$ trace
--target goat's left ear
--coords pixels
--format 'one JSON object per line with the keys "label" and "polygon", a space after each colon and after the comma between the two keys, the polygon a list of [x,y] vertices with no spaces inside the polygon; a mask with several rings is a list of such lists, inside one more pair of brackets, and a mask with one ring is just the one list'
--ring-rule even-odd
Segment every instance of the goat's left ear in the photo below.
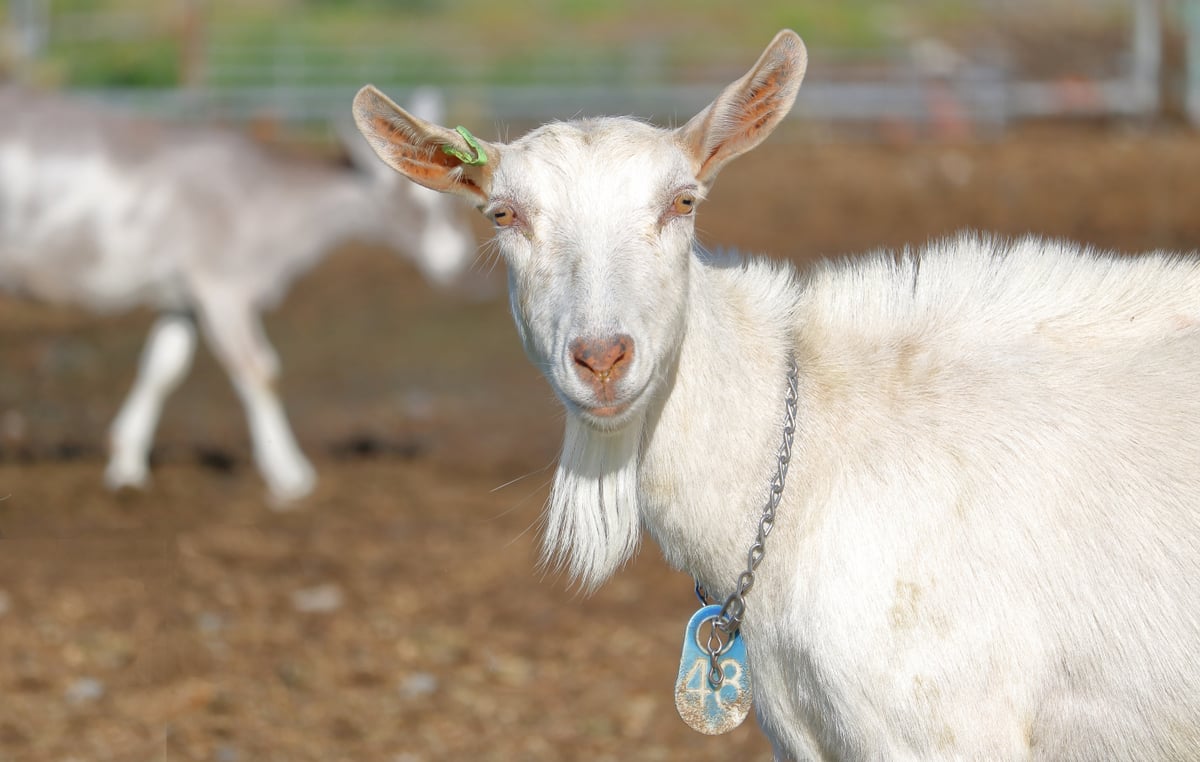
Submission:
{"label": "goat's left ear", "polygon": [[778,33],[749,72],[724,90],[713,103],[677,131],[679,139],[685,148],[694,158],[697,169],[697,180],[706,185],[710,184],[725,163],[753,148],[768,136],[791,109],[806,69],[807,56],[804,44],[796,32],[786,29]]}
{"label": "goat's left ear", "polygon": [[353,112],[356,124],[378,156],[393,169],[417,183],[434,190],[465,196],[477,205],[486,202],[492,174],[501,156],[496,146],[477,139],[461,127],[456,131],[432,123],[407,112],[372,86],[368,85],[360,90],[353,101]]}

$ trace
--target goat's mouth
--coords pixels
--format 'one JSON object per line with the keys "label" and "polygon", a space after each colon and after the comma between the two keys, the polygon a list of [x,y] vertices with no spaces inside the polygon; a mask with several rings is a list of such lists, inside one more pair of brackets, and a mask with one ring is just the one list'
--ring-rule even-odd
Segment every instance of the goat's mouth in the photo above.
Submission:
{"label": "goat's mouth", "polygon": [[625,411],[631,406],[629,402],[610,405],[585,408],[586,412],[592,416],[603,419],[615,418]]}
{"label": "goat's mouth", "polygon": [[572,400],[568,407],[586,424],[603,431],[614,431],[622,428],[637,415],[636,410],[645,390],[640,389],[618,400],[606,399],[593,399],[587,402]]}
{"label": "goat's mouth", "polygon": [[623,430],[636,415],[632,410],[633,405],[629,403],[602,407],[583,407],[577,408],[576,417],[588,427],[599,432],[611,433]]}

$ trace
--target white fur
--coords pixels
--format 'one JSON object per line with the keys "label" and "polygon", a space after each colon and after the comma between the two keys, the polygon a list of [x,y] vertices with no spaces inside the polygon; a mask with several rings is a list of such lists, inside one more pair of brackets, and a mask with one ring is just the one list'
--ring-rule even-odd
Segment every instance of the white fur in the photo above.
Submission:
{"label": "white fur", "polygon": [[[641,426],[631,426],[616,432],[598,435],[584,426],[576,417],[568,416],[563,449],[555,476],[545,532],[547,561],[565,568],[591,590],[630,557],[638,546],[641,532],[637,490],[637,453],[641,443]],[[585,499],[590,507],[589,511],[579,511],[576,506]]]}
{"label": "white fur", "polygon": [[[262,329],[259,313],[282,298],[290,282],[343,240],[353,238],[380,243],[410,255],[429,279],[445,284],[469,263],[475,248],[472,236],[444,198],[397,177],[374,157],[356,134],[348,145],[360,171],[282,163],[234,134],[173,128],[132,120],[75,104],[16,90],[0,90],[0,287],[50,302],[73,303],[101,311],[145,305],[171,313],[151,331],[139,376],[112,429],[107,482],[114,487],[144,484],[148,475],[147,459],[164,399],[187,373],[195,344],[188,312],[197,315],[204,334],[229,374],[246,409],[256,460],[274,497],[282,503],[310,492],[316,475],[295,440],[274,387],[279,363]],[[421,111],[437,119],[440,103],[427,92],[419,98]]]}
{"label": "white fur", "polygon": [[[1032,238],[1012,243],[964,234],[917,251],[822,263],[802,273],[757,259],[707,256],[695,248],[692,216],[663,217],[680,187],[702,193],[716,172],[706,168],[753,146],[764,111],[751,103],[766,88],[796,83],[804,68],[779,63],[780,36],[754,70],[680,131],[659,130],[628,119],[589,120],[546,126],[509,145],[488,145],[493,172],[435,175],[429,184],[485,199],[484,213],[505,212],[497,241],[509,267],[512,308],[524,346],[567,408],[567,436],[549,507],[546,554],[563,562],[588,588],[598,585],[631,554],[636,522],[647,528],[671,564],[695,576],[713,595],[726,596],[742,571],[777,460],[789,357],[799,363],[799,419],[790,474],[743,622],[759,720],[781,760],[1200,760],[1200,259],[1159,254],[1124,258]],[[571,354],[572,340],[617,335],[631,336],[636,355],[613,391],[628,407],[609,416]],[[454,137],[396,112],[393,118],[416,128],[375,132],[374,145],[387,156],[392,135]],[[359,98],[360,124],[368,133],[388,107],[369,89]]]}

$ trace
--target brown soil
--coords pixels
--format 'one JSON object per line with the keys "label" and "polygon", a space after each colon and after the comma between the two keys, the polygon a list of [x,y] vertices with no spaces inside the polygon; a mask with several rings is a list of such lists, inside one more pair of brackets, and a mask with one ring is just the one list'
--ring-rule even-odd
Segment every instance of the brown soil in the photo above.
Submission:
{"label": "brown soil", "polygon": [[[536,569],[536,531],[562,421],[552,394],[523,356],[506,312],[501,264],[458,292],[437,293],[423,285],[411,267],[378,251],[348,247],[303,280],[267,326],[286,365],[282,390],[299,436],[322,475],[318,492],[292,513],[270,511],[249,458],[242,414],[223,376],[207,354],[171,402],[159,433],[154,486],[143,494],[110,495],[101,488],[105,428],[130,381],[150,315],[141,313],[97,320],[80,312],[2,301],[0,312],[0,761],[160,760],[416,762],[427,760],[766,760],[770,751],[751,721],[729,736],[706,738],[688,730],[674,714],[672,687],[682,629],[694,605],[689,577],[665,568],[652,545],[597,595],[586,599]],[[704,241],[795,259],[921,242],[964,227],[1064,236],[1119,250],[1196,247],[1200,239],[1200,141],[1194,135],[1048,127],[992,143],[870,145],[777,140],[727,169],[700,215]]]}

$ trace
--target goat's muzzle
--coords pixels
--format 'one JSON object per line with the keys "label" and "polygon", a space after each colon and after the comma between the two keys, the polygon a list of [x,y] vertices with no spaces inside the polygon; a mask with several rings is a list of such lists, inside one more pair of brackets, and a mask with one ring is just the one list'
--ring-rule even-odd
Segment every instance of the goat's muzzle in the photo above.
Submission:
{"label": "goat's muzzle", "polygon": [[588,412],[604,418],[618,413],[626,406],[616,404],[617,384],[631,365],[634,351],[634,340],[626,334],[619,334],[602,338],[576,338],[569,346],[577,375],[592,391],[598,404]]}

